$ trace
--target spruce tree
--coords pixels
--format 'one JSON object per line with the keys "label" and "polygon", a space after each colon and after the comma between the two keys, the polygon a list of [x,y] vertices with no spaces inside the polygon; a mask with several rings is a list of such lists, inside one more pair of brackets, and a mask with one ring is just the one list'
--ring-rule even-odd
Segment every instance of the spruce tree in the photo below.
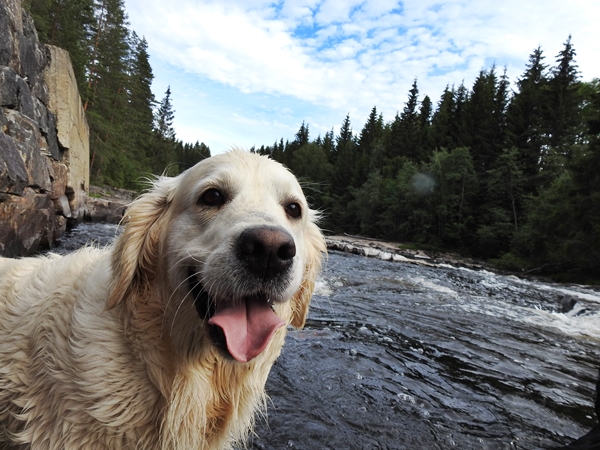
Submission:
{"label": "spruce tree", "polygon": [[154,138],[150,158],[150,163],[154,173],[162,173],[174,160],[176,152],[176,143],[175,132],[173,127],[174,111],[171,102],[171,91],[169,86],[154,115]]}
{"label": "spruce tree", "polygon": [[554,149],[567,158],[572,154],[572,145],[575,140],[578,112],[581,99],[579,93],[579,73],[574,59],[576,54],[569,35],[562,51],[557,56],[557,66],[552,69],[552,75],[549,81],[550,122],[551,130],[549,143]]}
{"label": "spruce tree", "polygon": [[508,144],[518,150],[519,160],[526,178],[525,193],[535,193],[538,189],[538,175],[541,167],[540,163],[542,156],[548,145],[549,123],[548,118],[548,82],[542,49],[538,46],[530,56],[525,72],[516,84],[517,88],[507,108],[507,134]]}
{"label": "spruce tree", "polygon": [[329,163],[333,163],[331,156],[335,153],[334,133],[333,129],[326,133],[324,139],[323,137],[322,146],[324,151],[328,158]]}
{"label": "spruce tree", "polygon": [[41,42],[60,47],[68,51],[70,57],[80,93],[84,92],[86,81],[86,68],[90,61],[90,54],[89,49],[92,30],[94,22],[94,0],[24,0],[23,5],[32,15]]}
{"label": "spruce tree", "polygon": [[418,102],[418,92],[417,79],[415,79],[409,91],[409,96],[407,101],[399,118],[399,122],[392,132],[398,134],[395,139],[397,143],[401,143],[401,148],[400,155],[418,162],[423,160],[421,137],[421,129],[418,110],[417,112]]}
{"label": "spruce tree", "polygon": [[509,88],[510,84],[507,75],[506,67],[503,73],[497,81],[495,91],[493,116],[495,121],[494,126],[494,145],[498,148],[505,148],[507,141],[507,113],[509,98]]}
{"label": "spruce tree", "polygon": [[458,88],[452,90],[453,98],[451,113],[451,117],[448,129],[450,140],[448,149],[460,147],[470,147],[473,143],[473,131],[474,125],[472,121],[470,104],[471,98],[467,89],[462,81]]}
{"label": "spruce tree", "polygon": [[453,128],[455,125],[453,119],[453,112],[455,108],[454,92],[447,85],[442,94],[432,118],[431,131],[431,137],[434,148],[436,150],[446,149],[452,147],[452,136]]}
{"label": "spruce tree", "polygon": [[154,119],[153,114],[153,109],[155,102],[151,87],[153,79],[152,69],[149,62],[149,56],[147,50],[147,43],[144,38],[139,39],[133,31],[130,44],[131,52],[130,58],[129,105],[129,128],[134,145],[131,151],[132,156],[138,161],[140,168],[144,167],[148,170],[148,161],[153,141],[152,131]]}
{"label": "spruce tree", "polygon": [[477,254],[488,258],[497,257],[509,251],[511,242],[522,223],[526,181],[520,161],[518,148],[503,150],[485,177],[485,203],[479,210],[479,223],[477,231],[477,242],[475,249]]}
{"label": "spruce tree", "polygon": [[424,160],[428,159],[432,154],[435,148],[432,136],[431,122],[433,110],[431,99],[426,95],[422,101],[418,119],[420,131],[421,153],[421,158]]}
{"label": "spruce tree", "polygon": [[309,126],[307,123],[306,125],[304,121],[303,122],[299,130],[296,134],[295,137],[296,137],[295,141],[298,147],[299,148],[309,143]]}
{"label": "spruce tree", "polygon": [[158,139],[169,140],[173,140],[175,137],[175,132],[173,128],[174,112],[171,101],[171,91],[170,86],[166,89],[165,95],[159,104],[154,117],[154,126],[155,134]]}
{"label": "spruce tree", "polygon": [[356,156],[353,186],[358,187],[362,185],[366,180],[371,168],[373,154],[376,146],[380,144],[383,132],[383,119],[377,112],[376,107],[373,107],[367,120],[359,136],[356,148]]}
{"label": "spruce tree", "polygon": [[178,167],[178,172],[180,173],[190,168],[200,161],[211,156],[209,147],[204,144],[197,141],[193,145],[189,143],[182,143],[181,141],[177,141],[175,145],[176,156],[176,160]]}
{"label": "spruce tree", "polygon": [[494,116],[496,108],[496,98],[497,80],[494,67],[489,72],[481,71],[474,83],[468,103],[470,145],[468,145],[471,150],[475,169],[478,174],[483,174],[490,169],[493,162],[501,151],[502,146],[495,140],[497,135],[497,118]]}
{"label": "spruce tree", "polygon": [[93,54],[87,69],[88,79],[83,95],[90,129],[90,176],[95,183],[133,187],[139,175],[135,169],[136,162],[127,154],[133,143],[127,128],[129,108],[128,88],[129,84],[128,67],[129,45],[127,23],[122,0],[105,0],[96,4],[96,13],[97,21],[94,26],[94,44],[92,50]]}

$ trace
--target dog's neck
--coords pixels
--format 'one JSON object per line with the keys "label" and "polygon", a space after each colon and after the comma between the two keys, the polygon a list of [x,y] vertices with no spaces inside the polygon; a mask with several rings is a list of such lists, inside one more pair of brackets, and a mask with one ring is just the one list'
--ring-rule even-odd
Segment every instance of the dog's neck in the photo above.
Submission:
{"label": "dog's neck", "polygon": [[[175,350],[180,343],[174,342],[168,324],[165,320],[164,301],[159,299],[155,292],[138,292],[138,298],[130,298],[121,305],[124,331],[131,344],[146,366],[149,380],[156,388],[158,402],[162,404],[160,416],[155,419],[160,423],[160,448],[174,450],[196,448],[221,448],[232,441],[243,443],[252,427],[256,411],[266,409],[266,397],[264,388],[270,368],[281,350],[272,351],[268,348],[260,355],[248,363],[241,363],[222,355],[218,349],[204,342],[207,337],[190,336],[186,342],[197,341],[198,347],[183,353],[180,348]],[[269,347],[280,350],[287,332],[284,326],[275,334]],[[143,341],[138,336],[145,336]]]}

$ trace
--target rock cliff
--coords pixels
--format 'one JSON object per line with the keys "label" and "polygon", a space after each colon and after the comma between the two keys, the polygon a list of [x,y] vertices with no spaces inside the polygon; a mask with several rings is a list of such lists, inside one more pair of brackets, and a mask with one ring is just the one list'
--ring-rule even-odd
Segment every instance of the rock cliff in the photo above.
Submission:
{"label": "rock cliff", "polygon": [[41,249],[53,247],[66,228],[68,222],[77,223],[83,219],[86,195],[89,185],[89,146],[88,129],[68,53],[58,48],[39,43],[32,19],[21,7],[21,0],[0,0],[0,227],[0,254],[6,256],[20,256],[32,254]]}

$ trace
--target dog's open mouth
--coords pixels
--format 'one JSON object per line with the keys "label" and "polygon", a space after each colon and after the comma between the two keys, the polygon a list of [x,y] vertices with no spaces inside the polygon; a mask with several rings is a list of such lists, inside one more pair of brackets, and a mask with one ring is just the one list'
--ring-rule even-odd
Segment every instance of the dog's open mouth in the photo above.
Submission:
{"label": "dog's open mouth", "polygon": [[195,299],[195,305],[200,317],[205,320],[210,328],[209,333],[211,339],[216,346],[226,351],[236,360],[242,362],[248,362],[257,356],[265,349],[276,330],[285,325],[284,321],[275,313],[266,295],[257,294],[246,296],[237,301],[229,301],[225,299],[213,299],[196,280],[196,276],[191,278],[195,282],[191,289]]}

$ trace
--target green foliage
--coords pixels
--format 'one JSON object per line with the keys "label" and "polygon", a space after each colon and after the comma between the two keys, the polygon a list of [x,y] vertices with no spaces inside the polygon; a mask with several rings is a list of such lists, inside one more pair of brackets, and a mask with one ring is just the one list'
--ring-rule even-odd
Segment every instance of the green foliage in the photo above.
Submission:
{"label": "green foliage", "polygon": [[588,277],[597,279],[600,272],[600,84],[597,80],[588,85],[586,90],[587,126],[582,132],[588,145],[575,147],[578,151],[574,152],[561,175],[537,196],[530,199],[527,210],[527,220],[524,226],[515,237],[514,248],[518,254],[551,272],[559,271],[579,278]]}
{"label": "green foliage", "polygon": [[549,113],[548,98],[548,79],[546,73],[546,67],[543,63],[544,56],[542,50],[538,47],[530,56],[524,75],[517,82],[518,90],[509,104],[507,114],[507,138],[509,145],[517,149],[519,160],[526,178],[525,193],[532,194],[537,193],[540,180],[538,176],[540,159],[546,149],[548,142],[547,136],[549,131],[547,118]]}
{"label": "green foliage", "polygon": [[182,172],[193,166],[200,161],[211,156],[209,147],[197,141],[194,145],[187,143],[184,144],[180,141],[178,141],[175,150],[176,156],[176,160],[178,167],[178,173]]}
{"label": "green foliage", "polygon": [[431,158],[427,168],[436,185],[431,195],[431,207],[433,211],[436,225],[436,234],[440,242],[450,244],[454,246],[463,246],[469,235],[469,225],[472,220],[473,207],[472,202],[477,192],[477,179],[475,174],[473,161],[469,149],[461,147],[448,151],[435,152]]}
{"label": "green foliage", "polygon": [[494,256],[510,250],[510,244],[522,221],[525,184],[525,177],[519,157],[519,151],[515,148],[503,150],[484,180],[486,193],[486,201],[480,209],[480,221],[476,232],[477,236],[477,254],[484,256]]}

